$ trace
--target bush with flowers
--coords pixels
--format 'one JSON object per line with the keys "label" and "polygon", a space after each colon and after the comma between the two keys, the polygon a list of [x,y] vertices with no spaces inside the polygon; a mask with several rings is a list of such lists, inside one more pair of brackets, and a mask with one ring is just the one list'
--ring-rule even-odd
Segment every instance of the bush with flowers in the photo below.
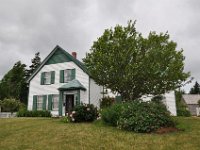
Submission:
{"label": "bush with flowers", "polygon": [[76,106],[75,106],[72,112],[68,114],[68,116],[71,122],[91,122],[97,119],[98,115],[98,112],[96,106],[95,108],[93,104],[81,104]]}

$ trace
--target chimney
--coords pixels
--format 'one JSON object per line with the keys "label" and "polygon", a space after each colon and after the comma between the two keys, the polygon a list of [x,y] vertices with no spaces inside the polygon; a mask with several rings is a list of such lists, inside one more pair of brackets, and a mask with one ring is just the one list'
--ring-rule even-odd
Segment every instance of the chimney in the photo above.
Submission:
{"label": "chimney", "polygon": [[77,54],[76,52],[72,52],[72,55],[76,60]]}

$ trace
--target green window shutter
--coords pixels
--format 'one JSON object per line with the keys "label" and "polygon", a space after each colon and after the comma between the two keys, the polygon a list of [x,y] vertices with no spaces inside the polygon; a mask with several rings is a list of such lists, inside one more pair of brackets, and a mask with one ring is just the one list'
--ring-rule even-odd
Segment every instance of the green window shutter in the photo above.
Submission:
{"label": "green window shutter", "polygon": [[76,71],[76,69],[72,69],[71,72],[71,80],[75,79]]}
{"label": "green window shutter", "polygon": [[41,85],[44,85],[44,80],[45,72],[42,72],[41,75]]}
{"label": "green window shutter", "polygon": [[61,91],[59,94],[59,116],[62,116],[63,102],[63,93]]}
{"label": "green window shutter", "polygon": [[33,106],[32,110],[37,110],[37,95],[34,95],[33,98]]}
{"label": "green window shutter", "polygon": [[51,84],[54,84],[55,82],[55,71],[51,71]]}
{"label": "green window shutter", "polygon": [[60,83],[64,83],[64,70],[60,70]]}
{"label": "green window shutter", "polygon": [[52,110],[52,99],[53,95],[48,95],[48,110]]}
{"label": "green window shutter", "polygon": [[43,95],[43,110],[46,110],[46,105],[47,95]]}

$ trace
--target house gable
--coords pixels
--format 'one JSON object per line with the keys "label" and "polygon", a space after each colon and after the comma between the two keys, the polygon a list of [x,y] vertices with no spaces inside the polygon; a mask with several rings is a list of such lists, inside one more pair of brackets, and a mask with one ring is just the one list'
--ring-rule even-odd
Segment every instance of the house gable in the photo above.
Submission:
{"label": "house gable", "polygon": [[51,52],[43,61],[41,64],[29,78],[28,78],[27,82],[29,83],[34,77],[42,68],[44,65],[48,65],[52,64],[61,63],[73,61],[73,62],[87,74],[89,75],[88,72],[83,63],[78,60],[71,55],[59,46],[57,45]]}
{"label": "house gable", "polygon": [[59,63],[67,62],[72,61],[61,49],[57,49],[59,50],[55,51],[55,53],[49,58],[45,64],[46,65],[54,64]]}

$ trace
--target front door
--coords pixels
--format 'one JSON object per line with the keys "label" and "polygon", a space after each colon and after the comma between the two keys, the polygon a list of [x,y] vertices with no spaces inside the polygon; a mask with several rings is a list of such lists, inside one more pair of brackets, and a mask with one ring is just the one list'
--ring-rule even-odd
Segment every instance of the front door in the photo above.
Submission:
{"label": "front door", "polygon": [[66,95],[66,99],[65,112],[67,113],[71,112],[74,106],[74,95]]}

